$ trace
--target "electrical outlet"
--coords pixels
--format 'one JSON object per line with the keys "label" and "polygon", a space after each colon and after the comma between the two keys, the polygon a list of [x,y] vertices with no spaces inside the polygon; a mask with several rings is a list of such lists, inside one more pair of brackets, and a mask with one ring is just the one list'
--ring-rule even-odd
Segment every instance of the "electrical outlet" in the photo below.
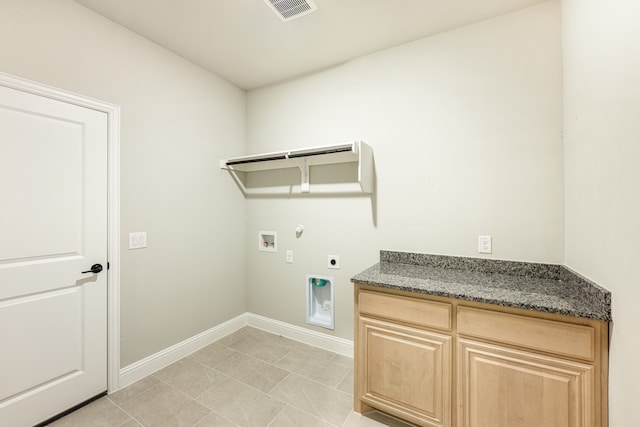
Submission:
{"label": "electrical outlet", "polygon": [[478,252],[480,253],[491,254],[492,252],[492,236],[484,236],[480,235],[479,237],[478,235]]}
{"label": "electrical outlet", "polygon": [[331,269],[340,269],[340,263],[339,256],[337,255],[328,255],[328,263],[327,267]]}
{"label": "electrical outlet", "polygon": [[286,263],[293,263],[293,251],[291,250],[286,250],[285,255],[285,259]]}

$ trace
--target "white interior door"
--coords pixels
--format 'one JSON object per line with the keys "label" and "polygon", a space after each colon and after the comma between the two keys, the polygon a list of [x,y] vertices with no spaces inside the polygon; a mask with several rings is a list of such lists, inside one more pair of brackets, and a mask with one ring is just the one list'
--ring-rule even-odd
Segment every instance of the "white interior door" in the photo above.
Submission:
{"label": "white interior door", "polygon": [[[0,85],[0,426],[21,427],[34,425],[107,390],[107,115],[98,111]],[[96,263],[105,267],[101,273],[85,273]]]}

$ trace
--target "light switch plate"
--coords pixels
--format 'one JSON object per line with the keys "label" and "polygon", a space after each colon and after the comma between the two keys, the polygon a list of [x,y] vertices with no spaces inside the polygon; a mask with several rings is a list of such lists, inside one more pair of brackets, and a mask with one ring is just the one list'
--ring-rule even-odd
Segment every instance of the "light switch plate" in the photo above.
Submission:
{"label": "light switch plate", "polygon": [[134,233],[129,233],[129,249],[138,249],[147,247],[147,232],[136,232]]}

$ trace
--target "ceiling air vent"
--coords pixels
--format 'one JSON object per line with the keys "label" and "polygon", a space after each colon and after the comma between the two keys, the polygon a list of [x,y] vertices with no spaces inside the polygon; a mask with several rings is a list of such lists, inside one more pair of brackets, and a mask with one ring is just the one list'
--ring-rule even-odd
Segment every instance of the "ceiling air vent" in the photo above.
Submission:
{"label": "ceiling air vent", "polygon": [[289,21],[303,16],[316,10],[317,10],[317,5],[311,0],[265,0],[268,6],[275,12],[278,17],[284,21]]}

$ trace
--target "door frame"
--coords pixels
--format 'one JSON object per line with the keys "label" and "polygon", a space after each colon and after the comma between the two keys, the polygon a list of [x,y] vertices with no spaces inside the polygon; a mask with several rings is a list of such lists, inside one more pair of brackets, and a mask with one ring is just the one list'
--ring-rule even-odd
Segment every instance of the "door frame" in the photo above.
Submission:
{"label": "door frame", "polygon": [[108,221],[107,252],[109,267],[107,271],[107,389],[109,393],[119,390],[120,376],[120,107],[115,105],[79,95],[26,79],[0,72],[0,85],[10,88],[106,113],[107,117],[107,134],[108,190],[107,215]]}

